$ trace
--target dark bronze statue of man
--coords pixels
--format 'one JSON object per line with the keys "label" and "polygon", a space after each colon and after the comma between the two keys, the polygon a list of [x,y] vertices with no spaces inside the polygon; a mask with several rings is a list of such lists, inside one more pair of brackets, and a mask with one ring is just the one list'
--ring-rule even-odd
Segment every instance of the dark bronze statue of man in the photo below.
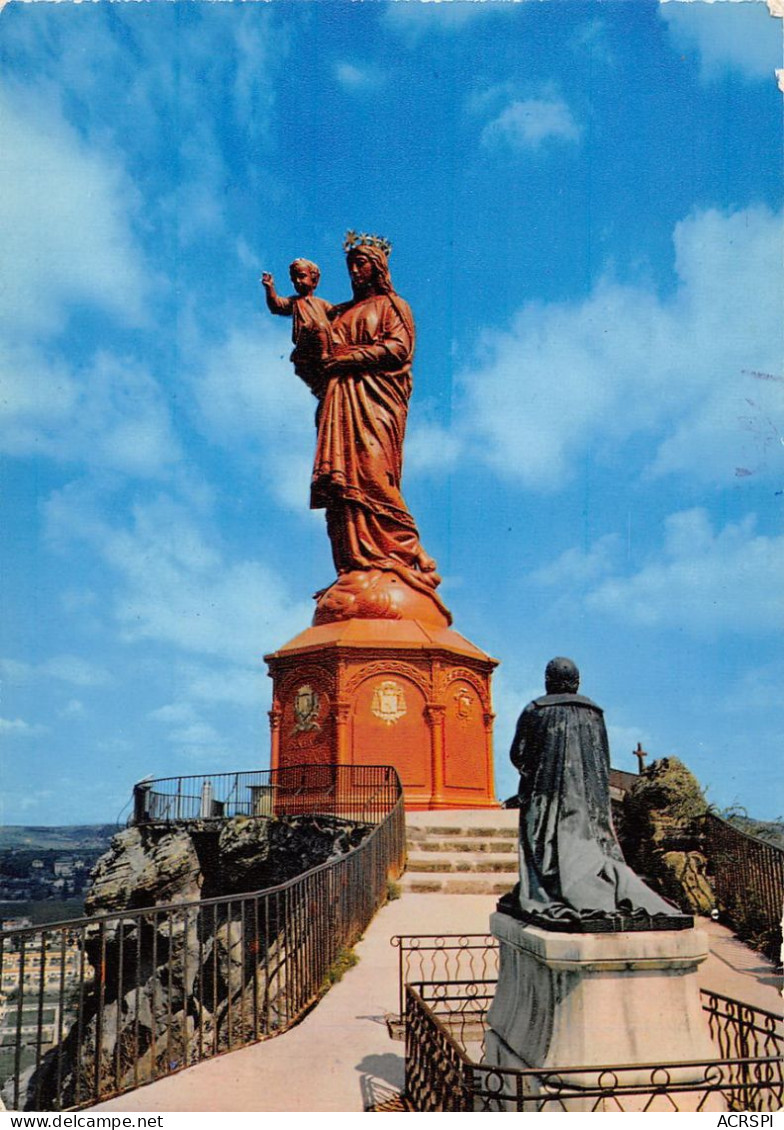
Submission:
{"label": "dark bronze statue of man", "polygon": [[612,823],[609,787],[609,747],[602,709],[578,692],[580,672],[572,660],[560,657],[548,662],[545,674],[545,695],[531,702],[520,715],[510,757],[520,774],[520,881],[514,892],[503,899],[498,908],[546,928],[575,931],[641,928],[682,928],[692,921],[651,890],[625,863]]}

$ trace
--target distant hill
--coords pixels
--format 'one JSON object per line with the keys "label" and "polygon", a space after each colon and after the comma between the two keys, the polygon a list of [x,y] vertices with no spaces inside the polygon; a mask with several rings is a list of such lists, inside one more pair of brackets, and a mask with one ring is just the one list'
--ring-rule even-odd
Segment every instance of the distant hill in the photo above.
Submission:
{"label": "distant hill", "polygon": [[732,812],[728,814],[719,813],[723,818],[743,832],[767,842],[780,849],[784,849],[784,824],[780,821],[759,821],[744,815]]}
{"label": "distant hill", "polygon": [[9,920],[29,918],[34,926],[76,919],[85,917],[83,898],[75,898],[66,900],[24,901],[0,901],[0,927]]}
{"label": "distant hill", "polygon": [[23,850],[85,851],[91,849],[104,850],[108,848],[111,837],[121,830],[116,824],[95,824],[97,825],[45,826],[0,825],[0,851]]}

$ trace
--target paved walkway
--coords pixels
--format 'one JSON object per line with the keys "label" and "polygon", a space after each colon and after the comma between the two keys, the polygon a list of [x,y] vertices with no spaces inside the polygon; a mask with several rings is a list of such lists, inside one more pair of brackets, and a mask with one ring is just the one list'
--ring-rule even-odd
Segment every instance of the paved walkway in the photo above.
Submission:
{"label": "paved walkway", "polygon": [[[381,909],[356,949],[360,960],[299,1025],[278,1037],[203,1063],[93,1109],[133,1112],[200,1111],[317,1112],[360,1112],[402,1091],[404,1079],[403,1045],[388,1036],[384,1015],[397,1011],[397,951],[388,944],[394,934],[451,933],[485,933],[497,898],[491,895],[406,895]],[[738,942],[725,928],[704,920],[699,925],[709,933],[711,954],[701,968],[701,986],[775,1012],[781,1012],[781,982],[770,963]]]}

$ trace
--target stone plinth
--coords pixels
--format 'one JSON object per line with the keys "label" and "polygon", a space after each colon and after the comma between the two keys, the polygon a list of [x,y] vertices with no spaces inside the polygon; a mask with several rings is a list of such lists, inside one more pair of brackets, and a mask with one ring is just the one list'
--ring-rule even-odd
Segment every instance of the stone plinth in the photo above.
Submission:
{"label": "stone plinth", "polygon": [[[713,1045],[700,1001],[696,970],[709,953],[706,935],[698,930],[587,934],[557,933],[526,925],[500,912],[491,916],[491,930],[500,942],[500,973],[495,997],[489,1012],[485,1063],[508,1068],[549,1070],[574,1066],[637,1065],[718,1059],[720,1051]],[[596,1073],[559,1073],[561,1084],[575,1090],[567,1109],[581,1110],[579,1090],[596,1084]],[[684,1067],[671,1074],[674,1082],[700,1081],[702,1070]],[[622,1082],[643,1086],[650,1078],[650,1070],[624,1074]],[[724,1109],[715,1095],[705,1109]],[[684,1109],[700,1100],[683,1096]],[[547,1092],[547,1079],[542,1080],[542,1094]]]}
{"label": "stone plinth", "polygon": [[494,796],[490,678],[496,662],[452,629],[417,620],[352,618],[313,626],[266,658],[274,686],[271,719],[273,769],[302,763],[394,765],[404,786],[406,808],[418,809],[481,808],[498,807]]}

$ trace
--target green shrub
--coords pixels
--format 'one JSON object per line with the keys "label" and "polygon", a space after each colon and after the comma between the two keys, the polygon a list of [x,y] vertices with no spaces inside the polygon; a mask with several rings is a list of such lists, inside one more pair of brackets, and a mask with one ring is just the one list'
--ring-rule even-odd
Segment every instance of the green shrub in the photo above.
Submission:
{"label": "green shrub", "polygon": [[323,991],[327,991],[331,987],[341,981],[345,973],[359,963],[359,958],[353,949],[342,945],[337,956],[326,976],[323,988]]}

